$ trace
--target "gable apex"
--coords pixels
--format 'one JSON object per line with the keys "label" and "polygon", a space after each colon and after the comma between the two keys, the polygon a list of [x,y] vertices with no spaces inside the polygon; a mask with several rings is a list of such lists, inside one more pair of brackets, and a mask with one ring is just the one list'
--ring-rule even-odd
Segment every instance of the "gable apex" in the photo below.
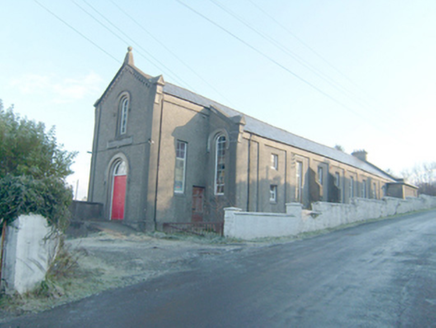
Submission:
{"label": "gable apex", "polygon": [[147,74],[146,74],[134,65],[134,63],[132,51],[132,47],[128,47],[128,51],[125,57],[125,59],[122,65],[99,99],[96,100],[94,107],[97,107],[101,101],[103,101],[107,96],[109,92],[115,85],[121,77],[126,71],[133,75],[134,77],[148,87],[151,83],[155,83],[163,85],[165,84],[162,75],[154,78]]}
{"label": "gable apex", "polygon": [[125,57],[124,61],[124,65],[127,65],[134,66],[134,60],[132,50],[133,49],[130,45],[127,49],[128,49],[128,51]]}

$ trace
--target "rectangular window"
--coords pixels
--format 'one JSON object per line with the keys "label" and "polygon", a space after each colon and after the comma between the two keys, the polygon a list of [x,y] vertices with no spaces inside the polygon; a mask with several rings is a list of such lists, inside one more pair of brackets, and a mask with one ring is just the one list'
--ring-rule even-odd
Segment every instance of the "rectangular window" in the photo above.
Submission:
{"label": "rectangular window", "polygon": [[335,186],[338,188],[340,188],[340,175],[337,171],[335,174]]}
{"label": "rectangular window", "polygon": [[363,180],[362,183],[362,196],[363,198],[367,198],[367,189],[366,180]]}
{"label": "rectangular window", "polygon": [[176,150],[175,176],[174,191],[176,193],[184,193],[185,183],[186,158],[187,150],[187,143],[182,141],[177,141]]}
{"label": "rectangular window", "polygon": [[321,185],[323,185],[323,167],[318,167],[318,183]]}
{"label": "rectangular window", "polygon": [[271,168],[277,170],[278,170],[278,155],[276,154],[271,154]]}
{"label": "rectangular window", "polygon": [[377,196],[376,183],[373,183],[373,198],[376,199],[377,199]]}
{"label": "rectangular window", "polygon": [[334,184],[337,189],[338,194],[337,201],[340,203],[344,202],[343,201],[343,192],[341,186],[341,179],[340,174],[339,172],[335,172]]}
{"label": "rectangular window", "polygon": [[350,187],[349,185],[350,189],[349,194],[350,198],[354,197],[354,177],[350,177]]}
{"label": "rectangular window", "polygon": [[303,163],[298,161],[296,163],[296,201],[302,203],[302,199],[303,183]]}
{"label": "rectangular window", "polygon": [[277,202],[277,185],[270,185],[270,201],[273,202]]}

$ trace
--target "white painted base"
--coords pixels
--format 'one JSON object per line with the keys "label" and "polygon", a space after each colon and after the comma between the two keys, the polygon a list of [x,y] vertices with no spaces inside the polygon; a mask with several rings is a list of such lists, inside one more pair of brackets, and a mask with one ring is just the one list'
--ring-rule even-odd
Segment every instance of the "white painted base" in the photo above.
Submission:
{"label": "white painted base", "polygon": [[33,289],[44,280],[47,271],[56,254],[59,244],[59,235],[56,233],[51,234],[52,230],[47,224],[47,220],[43,216],[30,214],[31,215],[23,215],[16,219],[7,229],[5,244],[5,249],[2,273],[2,286],[7,294],[12,294],[16,292],[21,294]]}

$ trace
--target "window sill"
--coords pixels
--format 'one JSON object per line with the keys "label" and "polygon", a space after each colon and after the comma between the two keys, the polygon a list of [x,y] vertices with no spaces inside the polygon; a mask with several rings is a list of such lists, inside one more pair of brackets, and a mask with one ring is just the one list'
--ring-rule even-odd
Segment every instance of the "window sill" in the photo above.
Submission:
{"label": "window sill", "polygon": [[125,137],[121,139],[113,140],[108,141],[107,145],[107,149],[116,148],[132,144],[133,142],[133,137],[131,136],[127,137]]}

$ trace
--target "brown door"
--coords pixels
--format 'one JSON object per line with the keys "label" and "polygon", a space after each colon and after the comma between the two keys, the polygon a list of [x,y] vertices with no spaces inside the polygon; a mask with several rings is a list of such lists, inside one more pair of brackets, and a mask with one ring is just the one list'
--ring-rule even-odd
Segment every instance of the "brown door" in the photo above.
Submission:
{"label": "brown door", "polygon": [[192,200],[192,222],[201,222],[203,221],[204,193],[204,188],[202,187],[193,187]]}

